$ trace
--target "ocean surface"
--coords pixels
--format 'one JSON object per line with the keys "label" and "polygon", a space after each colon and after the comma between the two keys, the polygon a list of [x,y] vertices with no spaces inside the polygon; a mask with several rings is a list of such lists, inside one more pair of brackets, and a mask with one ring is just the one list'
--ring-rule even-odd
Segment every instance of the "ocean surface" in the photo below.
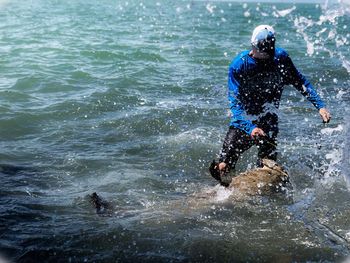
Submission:
{"label": "ocean surface", "polygon": [[[310,3],[267,3],[216,1],[189,1],[151,0],[147,1],[77,0],[66,1],[52,0],[0,0],[0,262],[347,262],[350,251],[350,105],[350,1]],[[230,191],[223,188],[209,175],[208,166],[218,155],[229,124],[229,112],[227,96],[227,75],[229,63],[239,52],[250,48],[250,34],[258,24],[271,24],[276,30],[277,45],[286,49],[297,67],[312,83],[326,103],[333,117],[329,124],[323,124],[316,109],[293,87],[285,87],[280,108],[280,131],[278,139],[279,162],[289,171],[292,187],[285,192],[267,196],[258,196],[235,200]],[[254,167],[257,156],[254,146],[238,163],[236,173]],[[91,203],[90,195],[95,192],[110,204],[108,209],[97,211]]]}

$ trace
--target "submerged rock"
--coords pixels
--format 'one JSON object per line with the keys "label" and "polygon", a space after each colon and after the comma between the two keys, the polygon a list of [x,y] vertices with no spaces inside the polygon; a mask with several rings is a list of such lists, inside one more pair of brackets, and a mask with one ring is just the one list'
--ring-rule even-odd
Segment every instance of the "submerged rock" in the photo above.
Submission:
{"label": "submerged rock", "polygon": [[289,176],[287,172],[279,165],[275,161],[267,159],[262,160],[263,167],[254,169],[241,173],[233,178],[229,184],[228,188],[236,190],[243,194],[254,195],[258,194],[260,195],[265,194],[269,194],[273,192],[279,192],[289,181]]}
{"label": "submerged rock", "polygon": [[217,164],[214,160],[211,164],[209,170],[211,174],[215,179],[219,181],[221,185],[226,187],[230,189],[234,189],[244,194],[252,195],[259,194],[267,194],[272,192],[270,191],[277,191],[286,185],[287,182],[289,182],[289,176],[287,172],[279,165],[275,161],[268,159],[262,159],[261,162],[262,167],[246,171],[235,176],[234,177],[229,174],[223,174],[219,171],[217,167],[218,163]]}

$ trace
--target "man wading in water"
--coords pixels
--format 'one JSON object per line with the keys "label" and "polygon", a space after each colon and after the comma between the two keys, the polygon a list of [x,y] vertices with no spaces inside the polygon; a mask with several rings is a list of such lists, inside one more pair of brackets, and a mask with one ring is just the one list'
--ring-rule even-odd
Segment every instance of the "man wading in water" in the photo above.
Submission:
{"label": "man wading in water", "polygon": [[285,50],[281,48],[275,48],[275,33],[273,27],[266,25],[260,25],[254,29],[251,40],[252,47],[252,51],[244,51],[237,56],[232,62],[229,67],[228,84],[229,89],[228,96],[232,115],[230,125],[220,154],[219,163],[213,161],[209,169],[212,176],[225,186],[229,184],[229,177],[226,176],[235,165],[240,155],[247,150],[254,144],[258,144],[258,154],[259,160],[265,158],[276,160],[277,155],[276,150],[276,139],[278,132],[278,116],[275,111],[278,109],[284,85],[292,85],[298,90],[316,107],[325,123],[329,122],[331,117],[323,102],[309,81],[297,70],[289,56]]}

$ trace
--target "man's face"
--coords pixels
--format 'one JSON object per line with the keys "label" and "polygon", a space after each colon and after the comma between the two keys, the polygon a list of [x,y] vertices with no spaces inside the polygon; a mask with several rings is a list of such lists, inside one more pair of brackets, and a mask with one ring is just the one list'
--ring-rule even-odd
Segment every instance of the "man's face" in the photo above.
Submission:
{"label": "man's face", "polygon": [[272,58],[274,57],[275,49],[275,39],[273,36],[272,38],[266,39],[258,42],[253,48],[257,49],[256,50],[256,57],[260,59],[267,59]]}
{"label": "man's face", "polygon": [[255,58],[259,59],[266,60],[271,58],[270,54],[266,52],[263,52],[259,50],[254,47],[252,48],[255,50],[254,55]]}

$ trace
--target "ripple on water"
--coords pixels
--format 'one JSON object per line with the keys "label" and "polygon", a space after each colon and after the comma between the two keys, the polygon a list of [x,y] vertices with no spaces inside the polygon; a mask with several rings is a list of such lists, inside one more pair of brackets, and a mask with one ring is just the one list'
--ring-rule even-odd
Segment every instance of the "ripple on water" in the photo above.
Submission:
{"label": "ripple on water", "polygon": [[[1,246],[16,261],[104,261],[199,261],[336,261],[348,253],[349,227],[349,190],[345,186],[344,177],[348,176],[347,155],[347,120],[343,117],[348,104],[347,35],[348,16],[342,3],[337,3],[335,9],[305,4],[276,4],[271,17],[265,16],[272,7],[268,4],[217,2],[209,4],[200,1],[163,3],[130,1],[118,3],[84,0],[67,2],[38,0],[24,2],[10,1],[0,9],[1,39],[0,117],[1,159]],[[228,64],[235,54],[248,47],[252,28],[263,21],[274,24],[279,35],[278,42],[288,50],[297,66],[311,81],[325,99],[333,115],[332,122],[326,127],[319,121],[317,113],[295,89],[286,89],[281,104],[279,146],[280,162],[289,168],[293,188],[287,196],[254,197],[238,201],[233,199],[234,194],[220,186],[210,177],[207,166],[219,151],[228,126],[226,90]],[[87,197],[95,191],[115,206],[111,216],[99,216]],[[238,169],[253,167],[255,148],[238,163]]]}

